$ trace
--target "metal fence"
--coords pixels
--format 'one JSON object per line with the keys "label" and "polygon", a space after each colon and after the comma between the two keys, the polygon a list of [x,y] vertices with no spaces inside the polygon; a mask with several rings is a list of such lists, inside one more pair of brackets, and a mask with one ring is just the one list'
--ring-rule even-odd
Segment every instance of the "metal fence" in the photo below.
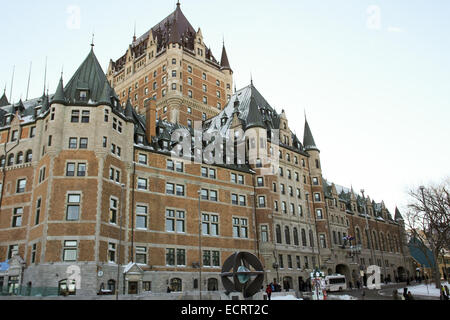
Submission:
{"label": "metal fence", "polygon": [[19,286],[15,286],[13,287],[6,287],[0,288],[0,296],[32,296],[39,297],[58,296],[59,291],[57,287],[37,287]]}

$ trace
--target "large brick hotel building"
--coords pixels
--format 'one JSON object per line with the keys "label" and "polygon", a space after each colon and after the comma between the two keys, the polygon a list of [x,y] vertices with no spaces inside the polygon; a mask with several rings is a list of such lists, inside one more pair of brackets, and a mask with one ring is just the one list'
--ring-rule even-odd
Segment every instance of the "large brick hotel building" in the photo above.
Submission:
{"label": "large brick hotel building", "polygon": [[[292,132],[287,114],[273,109],[252,83],[241,90],[233,90],[233,72],[224,45],[220,62],[204,42],[201,30],[195,30],[183,14],[178,3],[175,11],[139,38],[135,37],[124,55],[110,63],[105,75],[92,49],[68,83],[61,80],[55,93],[12,105],[4,94],[0,101],[0,262],[0,287],[3,292],[11,292],[21,285],[31,294],[59,288],[73,283],[79,295],[95,294],[103,288],[127,293],[164,292],[169,286],[178,291],[199,290],[199,268],[201,266],[203,290],[223,290],[220,275],[222,263],[235,251],[248,251],[258,256],[265,266],[267,282],[278,281],[286,288],[298,290],[302,280],[307,280],[312,269],[319,268],[328,273],[341,273],[354,283],[360,278],[360,269],[373,264],[380,266],[383,277],[403,277],[411,273],[411,259],[407,249],[403,219],[396,208],[394,218],[384,205],[349,189],[322,179],[320,152],[306,120],[303,141]],[[210,144],[202,138],[213,135],[220,144],[211,154],[215,157],[231,139],[233,153],[221,157],[222,163],[197,159]],[[179,158],[173,157],[173,151],[188,140],[189,149]],[[350,251],[348,237],[353,237],[352,245],[361,244],[361,251]],[[175,132],[185,132],[184,139],[173,141]],[[242,132],[240,138],[229,132]],[[239,150],[244,150],[242,158],[237,157]]]}

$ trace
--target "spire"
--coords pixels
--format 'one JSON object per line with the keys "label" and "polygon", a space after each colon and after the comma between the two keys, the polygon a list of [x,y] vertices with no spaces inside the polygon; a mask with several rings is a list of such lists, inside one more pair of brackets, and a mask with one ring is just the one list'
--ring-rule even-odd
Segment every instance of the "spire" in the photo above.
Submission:
{"label": "spire", "polygon": [[178,26],[176,18],[174,18],[172,27],[169,38],[168,44],[173,44],[177,43],[178,44],[182,44],[181,41],[181,37],[179,33]]}
{"label": "spire", "polygon": [[90,47],[91,45],[91,50],[93,50],[95,45],[94,42],[94,32],[92,35],[92,39],[91,43]]}
{"label": "spire", "polygon": [[396,207],[395,212],[395,221],[403,221],[403,218],[398,208],[399,207]]}
{"label": "spire", "polygon": [[105,81],[101,95],[99,99],[98,104],[107,105],[111,105],[111,100],[110,87],[108,82],[106,81]]}
{"label": "spire", "polygon": [[252,96],[250,100],[250,102],[247,119],[246,130],[256,127],[265,128],[265,127],[260,111],[259,111],[257,103],[254,97]]}
{"label": "spire", "polygon": [[223,47],[221,61],[221,69],[224,70],[228,70],[232,71],[227,55],[226,49],[225,47],[225,43],[223,43]]}
{"label": "spire", "polygon": [[320,151],[317,147],[312,134],[309,124],[306,118],[305,119],[304,141],[303,144],[304,146],[306,151],[314,150],[315,151]]}
{"label": "spire", "polygon": [[62,74],[56,91],[54,97],[53,95],[52,103],[58,103],[65,104],[66,100],[65,95],[63,81],[63,77]]}
{"label": "spire", "polygon": [[0,99],[0,107],[6,106],[9,105],[9,102],[6,96],[6,86],[5,84],[4,92],[1,98]]}
{"label": "spire", "polygon": [[125,116],[130,120],[134,122],[133,113],[133,106],[132,106],[130,98],[128,98],[124,112]]}

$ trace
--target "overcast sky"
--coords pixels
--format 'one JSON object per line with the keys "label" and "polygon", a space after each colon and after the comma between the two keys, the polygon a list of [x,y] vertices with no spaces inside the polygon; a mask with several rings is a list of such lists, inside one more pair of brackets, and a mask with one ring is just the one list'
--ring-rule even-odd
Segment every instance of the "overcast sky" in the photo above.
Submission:
{"label": "overcast sky", "polygon": [[[206,44],[211,47],[216,58],[220,60],[222,41],[224,37],[237,88],[249,85],[251,73],[255,86],[278,112],[285,108],[292,129],[302,138],[305,110],[317,144],[321,151],[323,171],[325,179],[358,191],[362,188],[377,202],[384,200],[392,214],[397,204],[403,210],[408,198],[406,192],[411,187],[450,177],[450,125],[450,1],[408,0],[308,0],[227,0],[181,0],[181,9],[195,29],[201,28]],[[105,71],[110,59],[116,59],[123,55],[131,41],[135,23],[138,37],[175,10],[176,1],[136,0],[127,2],[111,0],[33,1],[17,0],[2,3],[0,70],[0,88],[5,87],[9,99],[14,64],[15,77],[12,97],[14,101],[26,98],[28,74],[31,61],[32,68],[29,98],[41,96],[43,90],[45,60],[48,56],[48,82],[53,93],[63,69],[65,84],[90,51],[91,35],[95,32],[95,52]]]}

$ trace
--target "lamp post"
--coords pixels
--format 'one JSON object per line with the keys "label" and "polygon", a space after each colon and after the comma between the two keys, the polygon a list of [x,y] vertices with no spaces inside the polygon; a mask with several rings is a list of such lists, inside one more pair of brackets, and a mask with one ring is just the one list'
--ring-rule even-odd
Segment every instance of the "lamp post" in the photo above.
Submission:
{"label": "lamp post", "polygon": [[199,187],[198,194],[198,198],[199,196],[198,203],[198,209],[199,229],[199,266],[198,264],[199,270],[199,299],[202,300],[202,226],[201,205],[201,190]]}
{"label": "lamp post", "polygon": [[[315,255],[314,240],[314,236],[311,237],[311,233],[313,233],[312,227],[311,224],[311,214],[309,202],[309,193],[307,192],[305,192],[306,202],[307,200],[308,218],[308,223],[310,232],[309,236],[310,240],[310,243],[312,239],[311,248],[312,246],[312,254]],[[320,253],[318,253],[318,259],[319,269],[320,267]],[[316,268],[315,267],[313,264],[312,269]]]}
{"label": "lamp post", "polygon": [[121,254],[120,248],[122,244],[122,237],[123,217],[123,198],[125,186],[123,183],[121,186],[121,191],[120,210],[119,215],[120,215],[119,219],[120,223],[119,235],[118,256],[117,270],[116,289],[116,300],[120,299],[119,298],[119,290],[120,276],[121,258]]}
{"label": "lamp post", "polygon": [[371,236],[370,234],[368,218],[367,211],[367,206],[364,193],[365,193],[365,189],[361,189],[361,192],[363,196],[364,208],[365,217],[366,223],[366,228],[368,244],[369,244],[371,253],[372,263],[375,264],[375,260],[373,248],[373,244],[371,240]]}

